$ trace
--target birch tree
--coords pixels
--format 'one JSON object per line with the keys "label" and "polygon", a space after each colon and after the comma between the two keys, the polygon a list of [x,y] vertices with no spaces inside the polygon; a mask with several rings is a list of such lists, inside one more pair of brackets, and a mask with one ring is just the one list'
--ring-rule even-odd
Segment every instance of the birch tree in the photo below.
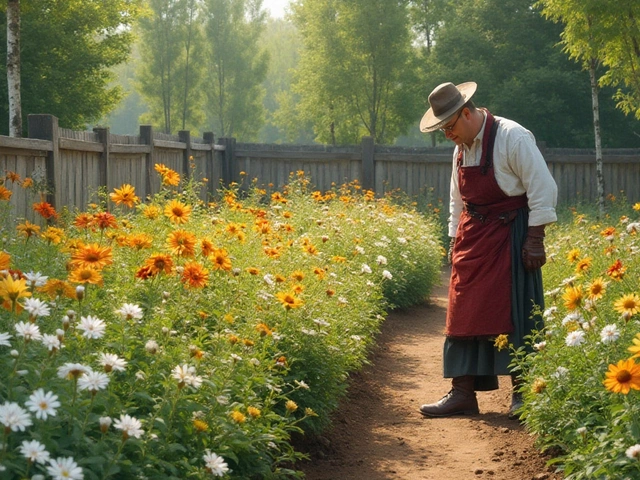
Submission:
{"label": "birch tree", "polygon": [[13,137],[22,137],[21,87],[20,60],[20,0],[8,0],[7,7],[7,58],[6,62],[8,93],[9,107],[9,135]]}

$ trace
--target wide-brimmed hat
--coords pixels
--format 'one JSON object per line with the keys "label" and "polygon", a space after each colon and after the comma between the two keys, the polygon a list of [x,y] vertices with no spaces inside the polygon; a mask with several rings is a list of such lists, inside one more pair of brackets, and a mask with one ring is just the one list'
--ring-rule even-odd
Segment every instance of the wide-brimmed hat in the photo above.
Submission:
{"label": "wide-brimmed hat", "polygon": [[450,82],[438,85],[431,93],[428,99],[431,107],[423,116],[420,123],[420,131],[425,133],[434,131],[440,128],[447,123],[460,108],[472,97],[476,90],[477,86],[476,82],[466,82],[456,86]]}

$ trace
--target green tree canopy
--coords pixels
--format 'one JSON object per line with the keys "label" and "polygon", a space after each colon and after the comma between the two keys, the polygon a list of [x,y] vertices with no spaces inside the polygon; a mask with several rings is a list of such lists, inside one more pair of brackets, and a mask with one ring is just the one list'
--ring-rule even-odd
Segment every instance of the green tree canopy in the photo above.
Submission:
{"label": "green tree canopy", "polygon": [[[58,117],[60,125],[68,128],[81,129],[88,123],[99,119],[117,104],[121,96],[120,88],[112,85],[113,75],[110,68],[126,60],[132,40],[130,27],[138,12],[138,0],[21,0],[21,47],[22,107],[24,121],[29,113],[49,113]],[[8,131],[7,81],[0,83],[0,132]],[[0,34],[0,51],[6,56],[6,28],[5,5],[0,8],[0,16],[5,27]],[[2,78],[6,78],[4,63],[0,68]]]}

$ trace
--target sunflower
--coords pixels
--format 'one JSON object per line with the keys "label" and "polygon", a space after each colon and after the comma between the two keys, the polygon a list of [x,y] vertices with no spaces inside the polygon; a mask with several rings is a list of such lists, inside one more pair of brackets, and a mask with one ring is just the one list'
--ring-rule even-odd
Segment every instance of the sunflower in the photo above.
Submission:
{"label": "sunflower", "polygon": [[574,310],[581,306],[583,298],[583,292],[581,286],[574,287],[569,285],[565,290],[562,296],[564,303],[565,307],[569,310]]}
{"label": "sunflower", "polygon": [[104,247],[96,243],[85,245],[73,253],[72,252],[70,264],[74,268],[92,268],[96,270],[100,270],[113,262],[112,255],[112,251],[111,247]]}
{"label": "sunflower", "polygon": [[569,262],[574,263],[577,261],[580,256],[580,250],[576,248],[570,250],[567,255],[567,258]]}
{"label": "sunflower", "polygon": [[27,220],[23,224],[19,224],[16,228],[20,234],[26,237],[27,239],[34,235],[39,235],[41,228],[37,225],[33,224]]}
{"label": "sunflower", "polygon": [[175,230],[168,236],[167,241],[168,246],[170,247],[173,254],[185,257],[193,257],[195,254],[195,248],[197,241],[195,235],[184,230]]}
{"label": "sunflower", "polygon": [[636,364],[633,358],[624,360],[620,360],[616,365],[610,364],[609,369],[606,373],[606,378],[603,383],[607,389],[615,393],[619,393],[628,394],[631,389],[640,390],[640,366]]}
{"label": "sunflower", "polygon": [[123,184],[120,189],[114,188],[114,192],[110,194],[110,198],[116,205],[120,205],[124,204],[131,208],[141,200],[135,194],[135,188],[129,184]]}
{"label": "sunflower", "polygon": [[2,185],[0,185],[0,200],[4,200],[8,201],[11,197],[13,192]]}
{"label": "sunflower", "polygon": [[181,279],[185,285],[185,286],[195,288],[203,288],[207,285],[210,272],[197,262],[191,262],[184,265],[183,271],[181,277]]}
{"label": "sunflower", "polygon": [[76,291],[74,287],[66,281],[57,279],[49,279],[44,286],[40,287],[38,290],[43,293],[46,293],[50,298],[55,299],[63,297],[74,299],[76,298]]}
{"label": "sunflower", "polygon": [[145,217],[152,220],[158,218],[161,212],[160,208],[158,206],[154,205],[149,205],[145,206],[142,212]]}
{"label": "sunflower", "polygon": [[86,283],[99,285],[103,285],[103,279],[101,274],[96,270],[92,268],[81,267],[72,271],[69,275],[68,280],[73,283],[77,283],[82,284]]}
{"label": "sunflower", "polygon": [[176,224],[182,224],[187,223],[192,210],[191,206],[185,204],[175,199],[170,202],[166,206],[164,210],[164,215],[169,218],[170,222]]}
{"label": "sunflower", "polygon": [[602,298],[606,291],[606,283],[603,278],[599,277],[591,282],[588,287],[588,299],[598,299]]}
{"label": "sunflower", "polygon": [[152,255],[145,261],[144,266],[148,268],[151,275],[156,275],[160,273],[170,274],[173,268],[173,261],[170,255],[164,254],[156,254]]}
{"label": "sunflower", "polygon": [[624,295],[614,303],[614,310],[628,318],[636,314],[640,311],[640,297],[636,294],[633,293]]}
{"label": "sunflower", "polygon": [[224,249],[216,248],[209,257],[213,263],[213,268],[217,270],[223,270],[227,271],[231,270],[231,260],[229,259],[228,252]]}
{"label": "sunflower", "polygon": [[579,260],[577,264],[575,269],[576,273],[579,273],[584,272],[588,270],[592,264],[592,260],[590,257],[586,257],[580,260]]}
{"label": "sunflower", "polygon": [[152,247],[153,237],[147,234],[143,233],[139,233],[128,237],[126,241],[126,245],[137,250],[140,250]]}
{"label": "sunflower", "polygon": [[297,308],[303,305],[303,303],[300,299],[296,297],[294,293],[290,292],[280,292],[276,294],[277,299],[281,302],[285,309],[289,310],[295,308]]}

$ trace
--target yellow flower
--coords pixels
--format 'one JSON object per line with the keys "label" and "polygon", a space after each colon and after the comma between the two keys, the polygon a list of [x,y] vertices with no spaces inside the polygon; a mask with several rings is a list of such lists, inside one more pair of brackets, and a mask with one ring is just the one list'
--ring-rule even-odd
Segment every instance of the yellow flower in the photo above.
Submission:
{"label": "yellow flower", "polygon": [[633,205],[633,210],[638,211],[640,211],[640,202],[638,202]]}
{"label": "yellow flower", "polygon": [[494,343],[494,347],[496,347],[498,351],[500,351],[508,347],[508,335],[504,334],[500,334],[502,335],[497,336]]}
{"label": "yellow flower", "polygon": [[33,224],[27,220],[23,224],[19,224],[16,228],[20,234],[26,237],[27,239],[34,235],[39,234],[41,229],[38,225]]}
{"label": "yellow flower", "polygon": [[247,409],[248,414],[253,418],[257,418],[261,416],[261,412],[258,408],[251,406],[250,405]]}
{"label": "yellow flower", "polygon": [[0,297],[4,298],[14,304],[20,297],[30,297],[31,294],[26,283],[26,279],[20,278],[16,280],[10,275],[8,275],[0,281]]}
{"label": "yellow flower", "polygon": [[296,411],[298,408],[298,407],[297,403],[292,400],[288,400],[285,405],[286,410],[291,413]]}
{"label": "yellow flower", "polygon": [[93,284],[102,285],[103,279],[100,273],[96,270],[92,268],[85,267],[81,267],[74,270],[69,274],[68,280],[73,283],[86,283]]}
{"label": "yellow flower", "polygon": [[221,248],[215,248],[212,253],[209,257],[213,264],[213,268],[217,270],[223,270],[227,271],[231,270],[232,266],[231,261],[226,250]]}
{"label": "yellow flower", "polygon": [[0,270],[5,270],[9,269],[11,257],[6,252],[0,251]]}
{"label": "yellow flower", "polygon": [[628,348],[628,351],[634,354],[631,358],[636,358],[640,357],[640,333],[638,333],[633,339],[632,341],[634,345]]}
{"label": "yellow flower", "polygon": [[547,387],[547,383],[545,380],[541,378],[537,378],[533,383],[531,389],[532,392],[538,394],[542,392]]}
{"label": "yellow flower", "polygon": [[184,230],[175,230],[168,235],[167,242],[168,246],[170,247],[173,254],[178,256],[191,257],[195,256],[195,248],[197,241],[195,235]]}
{"label": "yellow flower", "polygon": [[114,188],[114,192],[110,194],[110,198],[116,205],[120,205],[124,204],[131,208],[141,200],[135,194],[135,187],[129,184],[123,184],[120,189]]}
{"label": "yellow flower", "polygon": [[588,287],[588,297],[591,299],[601,299],[606,291],[606,283],[602,277],[598,277],[591,282]]}
{"label": "yellow flower", "polygon": [[185,204],[179,201],[174,199],[165,207],[164,211],[164,215],[169,218],[170,222],[176,224],[182,224],[187,223],[192,210],[191,206]]}
{"label": "yellow flower", "polygon": [[238,410],[235,410],[230,413],[232,420],[239,424],[243,424],[246,420],[246,416]]}
{"label": "yellow flower", "polygon": [[64,237],[64,230],[60,228],[49,226],[42,234],[42,238],[51,244],[56,245],[60,243]]}
{"label": "yellow flower", "polygon": [[158,218],[160,214],[160,209],[158,206],[154,205],[148,205],[144,207],[143,212],[142,212],[145,217],[152,220]]}
{"label": "yellow flower", "polygon": [[636,294],[628,294],[624,295],[614,303],[614,309],[621,314],[626,316],[627,318],[634,315],[640,311],[640,297]]}
{"label": "yellow flower", "polygon": [[283,305],[287,310],[300,307],[304,303],[296,297],[294,293],[286,292],[280,292],[276,294],[277,298]]}
{"label": "yellow flower", "polygon": [[173,268],[173,262],[172,258],[168,255],[164,254],[153,254],[145,261],[144,266],[147,267],[152,275],[156,275],[163,272],[166,274],[170,274]]}
{"label": "yellow flower", "polygon": [[209,429],[209,425],[204,421],[199,419],[194,419],[193,421],[193,425],[197,432],[204,432],[208,430]]}
{"label": "yellow flower", "polygon": [[72,254],[70,263],[73,268],[92,268],[96,270],[100,270],[113,262],[112,253],[112,249],[109,247],[103,247],[96,243],[83,246]]}
{"label": "yellow flower", "polygon": [[181,277],[182,281],[187,287],[196,288],[204,288],[208,283],[209,275],[209,271],[196,262],[191,262],[184,265]]}
{"label": "yellow flower", "polygon": [[619,393],[628,394],[631,389],[640,390],[640,366],[632,359],[620,360],[616,365],[610,364],[608,372],[606,372],[606,378],[603,383],[607,389],[615,393]]}
{"label": "yellow flower", "polygon": [[2,185],[0,185],[0,200],[10,200],[11,197],[13,192]]}
{"label": "yellow flower", "polygon": [[577,262],[576,269],[575,268],[576,273],[580,273],[585,271],[588,270],[592,263],[592,259],[590,257],[586,257]]}
{"label": "yellow flower", "polygon": [[568,286],[562,296],[564,303],[565,307],[569,310],[574,310],[581,306],[583,298],[583,292],[581,286],[576,287]]}
{"label": "yellow flower", "polygon": [[567,257],[568,261],[572,262],[570,263],[575,263],[578,259],[580,255],[580,250],[576,248],[574,248],[568,252]]}

